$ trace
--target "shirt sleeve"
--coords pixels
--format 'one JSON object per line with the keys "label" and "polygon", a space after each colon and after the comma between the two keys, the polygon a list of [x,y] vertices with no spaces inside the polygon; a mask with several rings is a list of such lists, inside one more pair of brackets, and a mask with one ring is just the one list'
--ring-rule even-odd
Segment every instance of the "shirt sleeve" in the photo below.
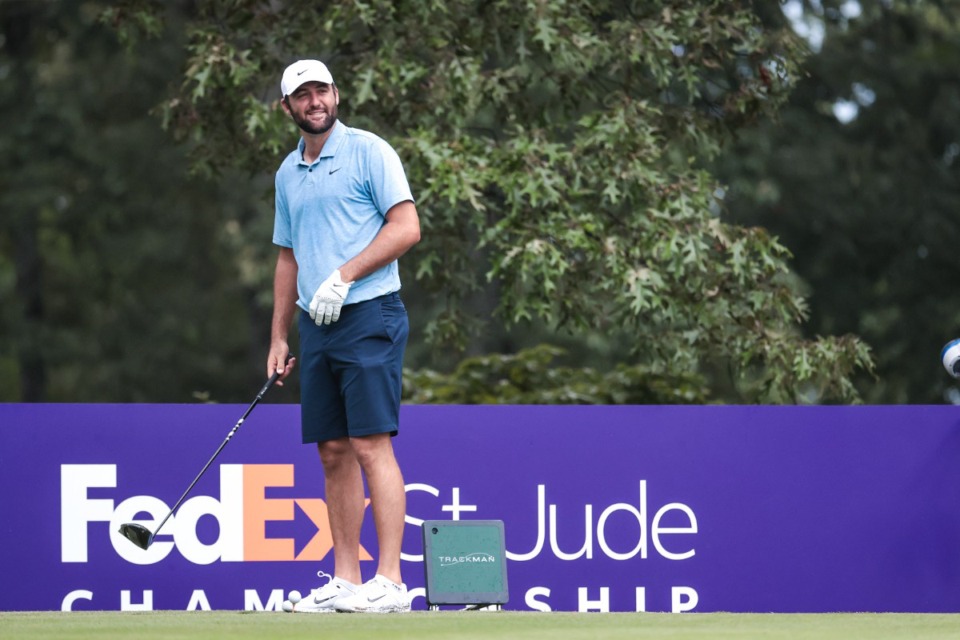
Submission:
{"label": "shirt sleeve", "polygon": [[399,155],[388,143],[382,140],[378,140],[371,150],[368,159],[368,168],[372,201],[379,212],[384,216],[396,204],[406,201],[414,201]]}
{"label": "shirt sleeve", "polygon": [[282,171],[278,171],[276,175],[275,184],[275,216],[273,238],[273,243],[279,246],[289,248],[293,247],[289,209],[287,205],[286,194],[281,176]]}

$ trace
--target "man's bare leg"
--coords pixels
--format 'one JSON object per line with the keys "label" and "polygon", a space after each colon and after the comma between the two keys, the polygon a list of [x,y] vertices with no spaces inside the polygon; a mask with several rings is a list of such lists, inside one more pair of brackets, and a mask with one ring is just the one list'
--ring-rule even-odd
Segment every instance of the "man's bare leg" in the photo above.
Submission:
{"label": "man's bare leg", "polygon": [[404,481],[393,451],[391,436],[387,434],[378,434],[371,436],[351,438],[351,442],[356,458],[366,477],[377,534],[379,551],[378,566],[378,573],[398,584],[402,583],[400,559],[406,507]]}
{"label": "man's bare leg", "polygon": [[333,575],[356,585],[362,584],[359,556],[360,534],[364,512],[365,497],[360,464],[348,437],[319,443],[318,447],[324,471],[328,517],[334,549],[335,570]]}

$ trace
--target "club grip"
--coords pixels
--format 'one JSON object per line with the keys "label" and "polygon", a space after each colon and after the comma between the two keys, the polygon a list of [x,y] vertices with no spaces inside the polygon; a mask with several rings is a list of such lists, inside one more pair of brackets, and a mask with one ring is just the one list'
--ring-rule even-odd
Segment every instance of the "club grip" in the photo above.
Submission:
{"label": "club grip", "polygon": [[[280,376],[280,372],[275,370],[274,372],[268,379],[260,391],[257,395],[258,401],[274,383],[278,380]],[[288,355],[286,361],[287,363],[292,357],[292,355]]]}

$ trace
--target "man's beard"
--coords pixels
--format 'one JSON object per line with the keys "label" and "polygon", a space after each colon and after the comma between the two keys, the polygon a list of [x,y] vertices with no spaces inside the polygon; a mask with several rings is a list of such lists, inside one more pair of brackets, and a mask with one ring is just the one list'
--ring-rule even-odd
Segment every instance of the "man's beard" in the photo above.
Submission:
{"label": "man's beard", "polygon": [[323,134],[330,130],[337,120],[338,113],[338,109],[335,104],[330,110],[326,112],[327,118],[324,125],[316,126],[304,117],[302,118],[291,111],[291,116],[300,129],[310,134],[315,135]]}

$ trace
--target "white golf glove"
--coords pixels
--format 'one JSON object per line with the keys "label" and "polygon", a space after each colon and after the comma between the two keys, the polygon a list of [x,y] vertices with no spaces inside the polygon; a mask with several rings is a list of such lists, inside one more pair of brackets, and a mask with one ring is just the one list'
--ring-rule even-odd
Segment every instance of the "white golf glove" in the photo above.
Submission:
{"label": "white golf glove", "polygon": [[310,305],[309,312],[311,318],[319,325],[338,321],[343,303],[353,282],[343,282],[339,269],[337,269],[319,286]]}

